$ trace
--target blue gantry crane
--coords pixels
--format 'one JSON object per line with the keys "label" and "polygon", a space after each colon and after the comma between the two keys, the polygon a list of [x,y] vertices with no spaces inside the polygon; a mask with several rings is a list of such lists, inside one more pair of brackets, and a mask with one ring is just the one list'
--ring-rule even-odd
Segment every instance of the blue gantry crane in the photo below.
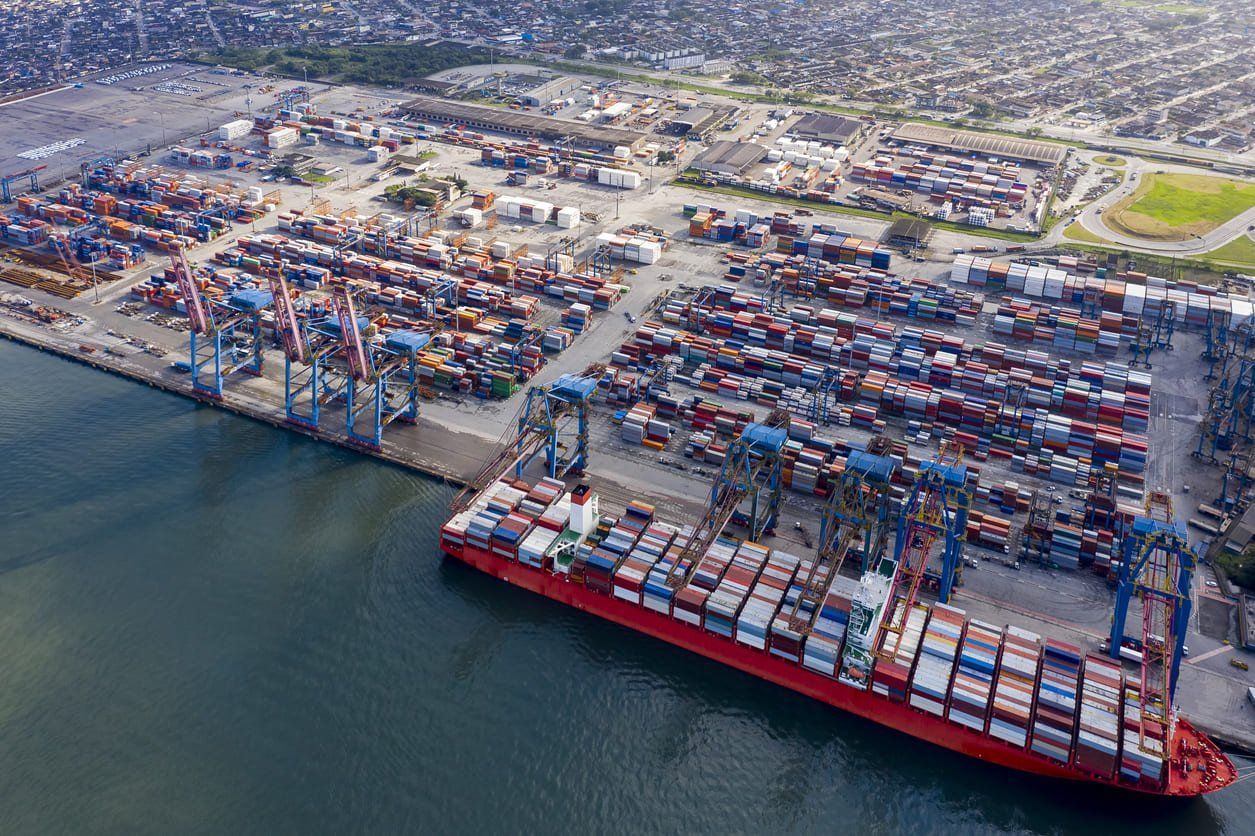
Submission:
{"label": "blue gantry crane", "polygon": [[395,330],[383,335],[363,333],[370,320],[358,316],[355,299],[348,285],[339,283],[333,290],[332,301],[335,314],[333,329],[338,331],[345,368],[346,433],[350,442],[374,450],[381,450],[383,429],[395,420],[411,423],[417,422],[419,389],[418,354],[431,342],[436,330]]}
{"label": "blue gantry crane", "polygon": [[1128,364],[1131,368],[1140,362],[1146,370],[1151,368],[1150,357],[1155,349],[1169,351],[1173,350],[1173,338],[1177,313],[1175,303],[1170,300],[1164,300],[1153,314],[1144,314],[1139,321],[1137,333],[1130,344],[1131,358]]}
{"label": "blue gantry crane", "polygon": [[80,172],[84,187],[90,187],[89,181],[91,172],[98,168],[111,166],[115,164],[114,158],[107,155],[97,156],[85,161],[80,164]]}
{"label": "blue gantry crane", "polygon": [[995,419],[994,432],[999,435],[1005,436],[1013,440],[1018,439],[1022,430],[1024,412],[1027,390],[1026,384],[1020,380],[1010,380],[1003,389]]}
{"label": "blue gantry crane", "polygon": [[1221,354],[1213,364],[1215,381],[1209,396],[1208,408],[1200,425],[1199,443],[1193,455],[1201,460],[1217,464],[1220,458],[1217,453],[1228,453],[1240,445],[1249,445],[1253,439],[1252,432],[1255,427],[1255,330],[1249,324],[1228,330]]}
{"label": "blue gantry crane", "polygon": [[812,393],[809,415],[811,421],[827,426],[831,421],[832,410],[840,399],[840,387],[844,361],[839,359],[835,364],[825,364],[821,378]]}
{"label": "blue gantry crane", "polygon": [[543,456],[545,473],[554,479],[583,473],[589,457],[589,408],[597,392],[597,383],[607,367],[595,363],[579,374],[563,374],[548,385],[530,387],[518,414],[497,446],[497,453],[486,463],[451,505],[457,510],[464,510],[477,493],[510,469],[520,477],[538,456]]}
{"label": "blue gantry crane", "polygon": [[[589,406],[597,390],[598,374],[563,375],[548,385],[530,388],[517,424],[517,437],[512,449],[517,453],[516,473],[520,475],[536,456],[543,454],[546,473],[552,478],[562,478],[569,474],[582,474],[587,464],[589,445]],[[541,440],[529,452],[527,448],[529,440],[534,438]]]}
{"label": "blue gantry crane", "polygon": [[728,524],[736,520],[747,529],[749,540],[755,540],[772,531],[775,525],[782,493],[783,459],[781,454],[788,439],[789,414],[781,410],[773,410],[762,423],[749,423],[728,446],[722,466],[712,486],[710,497],[703,515],[684,542],[679,557],[671,567],[666,582],[670,588],[679,588],[685,584],[707,550]]}
{"label": "blue gantry crane", "polygon": [[[1114,660],[1121,658],[1123,649],[1132,648],[1135,659],[1140,656],[1142,710],[1139,716],[1141,740],[1172,740],[1173,698],[1184,652],[1187,629],[1192,608],[1191,586],[1196,566],[1196,556],[1189,544],[1185,526],[1175,520],[1170,496],[1165,491],[1152,491],[1147,499],[1144,515],[1136,516],[1122,537],[1122,555],[1108,652]],[[1138,638],[1130,638],[1125,631],[1131,603],[1135,597],[1141,600],[1142,629]]]}
{"label": "blue gantry crane", "polygon": [[5,204],[13,201],[12,185],[25,179],[29,184],[29,190],[34,193],[41,191],[38,176],[39,172],[46,170],[47,164],[43,164],[18,172],[0,177],[0,198]]}
{"label": "blue gantry crane", "polygon": [[866,571],[885,551],[888,541],[893,478],[898,468],[897,461],[889,456],[891,443],[883,436],[877,436],[868,443],[866,450],[852,449],[847,456],[843,470],[834,484],[821,512],[819,535],[819,554],[823,555],[839,537],[842,531],[849,530],[859,535],[861,542],[859,551],[862,571]]}
{"label": "blue gantry crane", "polygon": [[790,629],[802,636],[809,633],[833,582],[850,556],[858,555],[863,572],[883,555],[888,536],[891,498],[891,482],[897,467],[896,461],[888,456],[889,443],[882,435],[869,442],[867,451],[851,450],[842,473],[832,488],[821,513],[819,539],[816,556],[805,576],[799,575],[801,590],[788,615]]}
{"label": "blue gantry crane", "polygon": [[1231,321],[1231,311],[1209,309],[1205,327],[1205,347],[1202,357],[1209,365],[1208,372],[1204,378],[1208,383],[1224,373],[1222,365],[1229,355],[1228,346],[1229,332]]}
{"label": "blue gantry crane", "polygon": [[882,658],[893,659],[905,633],[910,613],[918,598],[919,587],[929,573],[928,565],[937,540],[942,539],[941,566],[936,574],[939,600],[943,603],[949,602],[962,555],[961,548],[966,535],[967,516],[971,505],[971,493],[961,445],[946,442],[935,459],[922,463],[898,519],[894,551],[895,572],[889,596],[889,603],[875,646]]}
{"label": "blue gantry crane", "polygon": [[273,303],[271,294],[268,290],[252,289],[237,290],[223,300],[211,300],[205,297],[196,286],[192,271],[182,248],[171,253],[171,262],[191,326],[189,340],[190,362],[193,390],[216,400],[222,400],[224,378],[237,372],[259,377],[262,373],[264,345],[261,326],[261,314]]}
{"label": "blue gantry crane", "polygon": [[289,285],[280,274],[269,279],[274,307],[275,326],[285,354],[285,413],[287,422],[310,429],[318,429],[323,403],[335,397],[344,388],[331,385],[332,381],[343,381],[347,375],[333,375],[329,370],[334,366],[341,348],[338,329],[319,328],[320,319],[316,317],[301,317],[295,307]]}

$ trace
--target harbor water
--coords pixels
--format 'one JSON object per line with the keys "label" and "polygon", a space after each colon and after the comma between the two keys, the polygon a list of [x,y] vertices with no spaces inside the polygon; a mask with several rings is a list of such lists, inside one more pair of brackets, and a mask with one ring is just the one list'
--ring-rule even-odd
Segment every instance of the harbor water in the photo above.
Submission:
{"label": "harbor water", "polygon": [[1159,803],[1006,773],[912,740],[491,579],[439,556],[435,544],[452,488],[419,475],[6,342],[0,342],[0,672],[0,831],[7,833],[683,832],[1058,833],[1250,833],[1255,817],[1255,780],[1193,803]]}

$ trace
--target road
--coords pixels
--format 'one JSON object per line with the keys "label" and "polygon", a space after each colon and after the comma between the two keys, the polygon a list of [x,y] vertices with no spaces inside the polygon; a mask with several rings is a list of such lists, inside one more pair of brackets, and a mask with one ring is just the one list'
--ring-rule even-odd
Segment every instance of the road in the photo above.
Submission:
{"label": "road", "polygon": [[[1115,205],[1135,191],[1145,174],[1162,171],[1197,174],[1196,170],[1146,161],[1130,156],[1126,161],[1126,177],[1123,183],[1082,211],[1078,222],[1089,231],[1115,244],[1147,252],[1175,255],[1194,255],[1207,253],[1246,233],[1249,227],[1255,223],[1255,206],[1207,233],[1180,242],[1156,241],[1128,235],[1113,229],[1107,225],[1101,213]],[[1063,224],[1052,230],[1052,235],[1062,235]]]}

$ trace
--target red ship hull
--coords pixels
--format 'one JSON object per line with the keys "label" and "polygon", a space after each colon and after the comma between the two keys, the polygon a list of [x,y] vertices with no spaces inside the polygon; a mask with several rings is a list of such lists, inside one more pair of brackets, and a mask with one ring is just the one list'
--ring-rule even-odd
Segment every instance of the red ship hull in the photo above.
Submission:
{"label": "red ship hull", "polygon": [[[470,547],[458,550],[442,543],[442,550],[451,557],[506,582],[685,649],[910,736],[989,763],[1045,777],[1104,785],[1114,788],[1160,796],[1194,797],[1223,788],[1237,778],[1234,768],[1215,744],[1183,720],[1178,721],[1176,748],[1182,753],[1170,765],[1168,785],[1163,787],[1130,784],[1063,765],[990,736],[957,725],[872,692],[847,687],[799,665],[619,599],[597,593],[562,576],[509,561]],[[1183,768],[1187,756],[1192,769]]]}

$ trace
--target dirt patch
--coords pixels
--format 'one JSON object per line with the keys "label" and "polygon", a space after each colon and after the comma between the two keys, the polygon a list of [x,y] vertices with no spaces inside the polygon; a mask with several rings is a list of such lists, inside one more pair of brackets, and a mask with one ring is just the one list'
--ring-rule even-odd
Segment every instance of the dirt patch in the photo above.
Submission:
{"label": "dirt patch", "polygon": [[1230,633],[1233,626],[1234,607],[1232,603],[1204,595],[1199,597],[1198,618],[1199,631],[1205,636],[1222,641],[1230,637]]}

